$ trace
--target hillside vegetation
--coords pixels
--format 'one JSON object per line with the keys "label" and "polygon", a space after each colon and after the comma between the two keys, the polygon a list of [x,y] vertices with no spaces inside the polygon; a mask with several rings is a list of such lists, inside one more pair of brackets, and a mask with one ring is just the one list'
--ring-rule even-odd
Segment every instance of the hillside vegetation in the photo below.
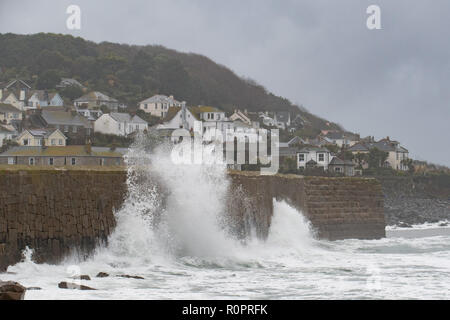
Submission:
{"label": "hillside vegetation", "polygon": [[257,83],[243,79],[225,67],[217,64],[205,56],[189,53],[182,53],[159,46],[140,46],[103,42],[99,44],[69,35],[51,34],[18,35],[9,33],[0,35],[0,83],[17,77],[28,80],[38,89],[54,88],[62,77],[75,78],[91,90],[101,91],[125,103],[131,108],[135,108],[138,102],[155,94],[173,95],[178,99],[187,101],[188,105],[212,105],[231,113],[236,108],[251,111],[291,111],[292,115],[301,114],[310,128],[305,129],[314,133],[321,129],[339,127],[296,107],[287,99],[276,96]]}

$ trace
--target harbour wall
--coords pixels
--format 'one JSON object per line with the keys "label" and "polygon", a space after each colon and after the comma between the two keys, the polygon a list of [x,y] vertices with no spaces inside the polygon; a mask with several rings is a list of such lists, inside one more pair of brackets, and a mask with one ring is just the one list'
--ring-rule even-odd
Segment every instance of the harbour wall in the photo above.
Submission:
{"label": "harbour wall", "polygon": [[[74,169],[70,170],[34,169],[0,170],[0,270],[6,270],[7,266],[17,263],[21,258],[22,251],[27,247],[34,250],[33,259],[37,262],[57,263],[65,256],[74,250],[80,254],[89,254],[99,243],[106,242],[109,234],[113,231],[116,224],[114,212],[120,208],[127,194],[127,172],[122,169]],[[366,178],[343,178],[307,177],[292,175],[263,176],[250,172],[229,172],[231,186],[227,201],[229,220],[235,231],[244,236],[253,228],[259,237],[265,238],[268,233],[273,213],[273,199],[283,200],[302,212],[315,229],[318,237],[331,240],[351,238],[368,239],[377,239],[385,236],[384,204],[381,184],[376,179]]]}

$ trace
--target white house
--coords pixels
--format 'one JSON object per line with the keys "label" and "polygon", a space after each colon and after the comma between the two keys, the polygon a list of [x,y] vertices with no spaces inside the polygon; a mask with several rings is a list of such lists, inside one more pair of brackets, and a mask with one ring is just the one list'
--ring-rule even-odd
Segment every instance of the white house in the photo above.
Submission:
{"label": "white house", "polygon": [[140,102],[139,105],[139,109],[143,110],[144,112],[149,113],[153,116],[159,117],[163,118],[167,116],[169,108],[174,107],[181,107],[184,102],[180,102],[175,100],[173,96],[157,95],[153,96]]}
{"label": "white house", "polygon": [[297,168],[316,167],[322,167],[326,170],[328,170],[328,166],[332,158],[331,154],[329,150],[325,148],[313,147],[305,147],[297,152]]}
{"label": "white house", "polygon": [[133,116],[127,113],[110,113],[108,114],[104,114],[97,119],[94,124],[94,131],[99,132],[105,134],[109,134],[121,136],[126,136],[132,133],[140,131],[148,130],[148,123],[136,115]]}
{"label": "white house", "polygon": [[13,126],[9,125],[0,125],[0,146],[2,146],[5,140],[13,140],[17,133],[16,129]]}

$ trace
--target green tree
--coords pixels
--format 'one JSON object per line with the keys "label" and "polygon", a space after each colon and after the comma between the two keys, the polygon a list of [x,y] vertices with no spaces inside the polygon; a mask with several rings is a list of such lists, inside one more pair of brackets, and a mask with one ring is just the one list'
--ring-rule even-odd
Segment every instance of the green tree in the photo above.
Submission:
{"label": "green tree", "polygon": [[383,167],[384,164],[388,157],[388,152],[386,152],[382,151],[375,147],[370,149],[368,156],[368,163],[370,168],[378,168]]}
{"label": "green tree", "polygon": [[50,89],[55,88],[56,85],[60,82],[61,78],[60,74],[58,70],[46,70],[38,77],[37,86],[38,89]]}

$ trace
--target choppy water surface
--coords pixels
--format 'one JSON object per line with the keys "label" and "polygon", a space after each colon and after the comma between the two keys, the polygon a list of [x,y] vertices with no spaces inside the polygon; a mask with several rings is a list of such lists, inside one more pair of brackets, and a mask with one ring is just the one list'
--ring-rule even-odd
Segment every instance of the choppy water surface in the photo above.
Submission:
{"label": "choppy water surface", "polygon": [[[204,166],[174,165],[161,153],[155,153],[150,157],[137,147],[129,156],[130,174],[129,184],[130,196],[117,214],[118,226],[110,238],[108,248],[99,248],[94,255],[85,261],[78,260],[75,254],[60,265],[33,264],[29,251],[24,261],[8,268],[8,273],[0,274],[1,280],[15,280],[28,287],[41,287],[42,290],[28,291],[25,299],[450,299],[450,227],[415,228],[406,230],[389,228],[387,238],[379,240],[349,240],[330,242],[315,239],[309,224],[300,213],[283,202],[275,202],[274,215],[268,239],[264,241],[249,237],[245,244],[228,235],[221,219],[223,199],[228,187],[225,168],[218,166]],[[99,289],[95,291],[83,291],[58,289],[59,281],[75,281],[69,277],[77,272],[90,275],[93,280],[80,283]],[[155,175],[170,193],[163,202],[157,189],[135,177],[146,173]],[[145,167],[146,163],[136,160],[151,157],[151,169],[133,175],[133,166]],[[143,280],[117,277],[124,274],[143,276]],[[94,277],[100,271],[109,273],[111,277],[101,278]],[[156,213],[161,217],[156,225],[154,219]]]}

